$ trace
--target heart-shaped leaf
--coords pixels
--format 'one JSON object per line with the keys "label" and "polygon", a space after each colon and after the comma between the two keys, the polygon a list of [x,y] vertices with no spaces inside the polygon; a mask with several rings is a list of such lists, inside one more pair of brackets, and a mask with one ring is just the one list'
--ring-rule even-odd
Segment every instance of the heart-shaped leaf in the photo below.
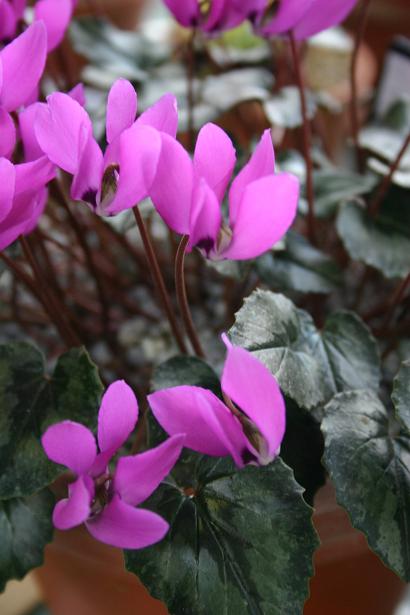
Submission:
{"label": "heart-shaped leaf", "polygon": [[333,313],[328,319],[322,332],[317,329],[311,317],[306,311],[299,309],[285,296],[267,291],[257,290],[246,299],[243,306],[236,315],[234,325],[228,333],[232,343],[241,346],[254,353],[267,366],[277,379],[284,393],[296,402],[298,406],[309,409],[327,402],[336,392],[358,388],[370,388],[377,389],[380,377],[379,359],[377,345],[368,328],[355,313],[342,311]]}
{"label": "heart-shaped leaf", "polygon": [[127,569],[136,573],[152,594],[166,604],[171,615],[205,615],[222,612],[226,615],[282,615],[285,604],[287,615],[301,614],[308,592],[308,581],[313,572],[312,555],[319,542],[311,522],[311,508],[303,501],[301,488],[294,479],[292,471],[279,459],[265,468],[248,467],[237,473],[228,460],[199,458],[189,485],[167,484],[162,486],[146,505],[166,518],[170,524],[170,531],[162,542],[148,549],[125,552]]}
{"label": "heart-shaped leaf", "polygon": [[55,499],[47,489],[26,498],[14,498],[0,503],[0,591],[3,591],[6,584],[10,579],[22,579],[28,571],[40,565],[43,561],[43,554],[45,545],[52,540],[53,528],[51,520],[51,514]]}
{"label": "heart-shaped leaf", "polygon": [[354,526],[364,532],[370,546],[390,568],[406,581],[410,581],[410,525],[409,521],[410,499],[410,440],[408,416],[409,412],[410,371],[408,362],[400,372],[395,382],[393,400],[401,420],[400,424],[386,409],[373,391],[356,391],[338,394],[326,407],[322,429],[325,440],[325,450],[324,461],[334,483],[338,501],[348,511]]}
{"label": "heart-shaped leaf", "polygon": [[5,499],[30,495],[51,483],[60,473],[58,466],[48,461],[41,446],[40,440],[41,436],[50,424],[66,419],[76,420],[94,428],[96,424],[99,401],[102,391],[102,385],[95,366],[84,349],[73,349],[61,356],[51,377],[47,375],[43,356],[35,347],[27,343],[15,343],[0,346],[0,499]]}

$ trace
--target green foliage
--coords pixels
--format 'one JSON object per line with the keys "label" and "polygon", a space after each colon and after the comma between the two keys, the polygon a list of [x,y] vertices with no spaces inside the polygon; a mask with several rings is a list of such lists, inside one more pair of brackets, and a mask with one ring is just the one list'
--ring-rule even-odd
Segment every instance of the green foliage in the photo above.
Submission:
{"label": "green foliage", "polygon": [[276,377],[284,393],[292,399],[302,408],[309,409],[328,402],[336,392],[360,388],[377,389],[380,377],[379,357],[376,343],[369,330],[356,314],[344,311],[334,312],[328,319],[322,332],[317,329],[311,317],[306,311],[299,309],[285,296],[267,291],[258,290],[246,299],[243,306],[236,315],[235,324],[228,333],[232,342],[253,352],[270,370]]}
{"label": "green foliage", "polygon": [[68,418],[95,428],[102,387],[97,370],[84,349],[73,349],[61,356],[51,377],[46,374],[43,356],[35,347],[27,343],[13,343],[0,346],[0,500],[31,495],[51,483],[61,472],[58,467],[47,459],[41,446],[40,438],[49,425]]}
{"label": "green foliage", "polygon": [[300,614],[308,594],[308,579],[313,573],[312,556],[318,542],[311,520],[311,510],[303,500],[301,487],[294,480],[292,471],[279,459],[265,468],[248,467],[237,473],[229,461],[197,457],[197,461],[190,474],[190,483],[166,483],[146,505],[168,519],[171,527],[167,537],[160,543],[148,549],[126,552],[127,569],[137,574],[153,595],[165,602],[171,615],[207,615],[211,613],[223,613],[227,615],[262,615],[266,613],[282,615],[285,604],[287,615]]}
{"label": "green foliage", "polygon": [[26,498],[15,498],[0,502],[0,591],[3,591],[6,584],[10,579],[21,579],[31,569],[40,565],[43,561],[43,551],[46,544],[51,541],[53,532],[51,513],[55,500],[47,489]]}
{"label": "green foliage", "polygon": [[378,554],[385,564],[395,571],[404,581],[410,581],[410,427],[409,417],[410,377],[410,363],[406,362],[402,367],[395,381],[393,397],[395,408],[395,416],[386,409],[373,391],[354,391],[337,395],[327,406],[322,428],[325,439],[325,451],[324,460],[335,486],[338,501],[348,511],[354,526],[364,532],[371,548]]}

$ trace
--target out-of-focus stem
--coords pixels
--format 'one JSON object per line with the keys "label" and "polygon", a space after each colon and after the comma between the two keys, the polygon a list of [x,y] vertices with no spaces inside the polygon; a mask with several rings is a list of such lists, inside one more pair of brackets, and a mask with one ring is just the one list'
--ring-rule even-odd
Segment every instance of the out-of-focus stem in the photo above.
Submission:
{"label": "out-of-focus stem", "polygon": [[161,301],[164,310],[168,319],[172,331],[179,348],[183,354],[187,354],[187,349],[182,335],[179,328],[173,309],[165,284],[159,265],[153,246],[140,212],[138,206],[134,206],[133,210],[135,218],[145,250],[147,259],[150,266],[151,273],[157,288]]}
{"label": "out-of-focus stem", "polygon": [[360,172],[363,172],[364,163],[363,158],[363,153],[360,146],[359,139],[359,133],[360,127],[358,103],[357,82],[357,68],[360,48],[363,40],[368,18],[368,11],[371,0],[363,0],[360,10],[356,32],[352,57],[350,68],[350,73],[351,95],[350,106],[351,126],[353,143],[355,148],[357,160],[357,164]]}
{"label": "out-of-focus stem", "polygon": [[292,31],[289,31],[289,37],[296,78],[300,96],[301,109],[303,124],[303,143],[304,157],[306,165],[306,194],[308,205],[308,213],[307,217],[308,229],[308,235],[311,242],[316,245],[316,231],[315,226],[314,203],[313,170],[313,163],[311,153],[311,144],[312,138],[310,121],[308,115],[306,96],[300,63],[300,59],[295,39]]}
{"label": "out-of-focus stem", "polygon": [[194,113],[195,99],[194,90],[195,64],[195,40],[196,32],[194,28],[188,42],[187,53],[187,92],[188,114],[188,137],[189,141],[188,143],[190,151],[193,151],[194,145]]}
{"label": "out-of-focus stem", "polygon": [[185,328],[193,348],[197,356],[204,358],[205,354],[197,334],[190,311],[186,288],[184,264],[185,266],[185,252],[190,236],[184,235],[181,240],[178,249],[175,262],[175,276],[176,290],[178,303]]}

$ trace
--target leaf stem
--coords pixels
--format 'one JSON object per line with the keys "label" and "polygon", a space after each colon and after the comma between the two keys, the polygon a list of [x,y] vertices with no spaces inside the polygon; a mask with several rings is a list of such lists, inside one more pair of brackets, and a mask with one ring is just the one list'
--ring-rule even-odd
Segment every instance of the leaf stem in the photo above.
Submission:
{"label": "leaf stem", "polygon": [[177,298],[184,325],[193,348],[197,356],[204,359],[205,355],[194,325],[189,305],[186,289],[184,265],[185,267],[185,252],[189,239],[189,235],[184,235],[182,238],[177,251],[175,262],[175,278]]}
{"label": "leaf stem", "polygon": [[308,228],[308,235],[312,244],[316,245],[316,230],[315,225],[314,202],[313,171],[313,163],[311,155],[311,147],[312,135],[310,122],[308,116],[306,96],[300,63],[300,59],[294,35],[290,30],[289,35],[290,44],[293,60],[297,84],[299,90],[301,109],[303,124],[303,150],[306,167],[306,194],[308,205],[308,214],[307,218]]}
{"label": "leaf stem", "polygon": [[187,354],[187,349],[173,310],[172,306],[159,265],[151,240],[138,207],[136,205],[133,209],[134,215],[144,246],[147,259],[150,266],[150,270],[155,283],[164,310],[168,319],[172,331],[180,351],[184,354]]}
{"label": "leaf stem", "polygon": [[357,83],[357,69],[360,49],[364,36],[367,24],[370,2],[372,0],[363,0],[360,10],[356,32],[352,57],[350,68],[350,79],[351,91],[350,110],[352,137],[356,153],[357,163],[359,170],[362,174],[364,168],[363,153],[359,141],[359,131],[360,127],[359,114]]}
{"label": "leaf stem", "polygon": [[368,211],[371,216],[376,217],[379,212],[382,203],[392,182],[393,177],[395,173],[399,167],[401,161],[407,149],[410,145],[410,131],[395,159],[391,165],[388,173],[380,185],[378,190],[369,205]]}

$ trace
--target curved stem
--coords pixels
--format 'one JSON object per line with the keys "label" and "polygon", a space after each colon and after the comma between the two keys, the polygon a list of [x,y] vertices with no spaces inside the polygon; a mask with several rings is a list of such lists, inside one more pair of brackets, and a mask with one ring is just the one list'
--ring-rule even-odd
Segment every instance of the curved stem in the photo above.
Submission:
{"label": "curved stem", "polygon": [[350,110],[352,137],[356,153],[358,167],[360,172],[363,172],[363,153],[360,146],[359,139],[359,132],[360,126],[358,104],[357,81],[357,68],[360,48],[363,40],[368,18],[368,11],[371,0],[363,0],[360,11],[356,33],[350,69],[350,79],[351,91]]}
{"label": "curved stem", "polygon": [[202,347],[193,322],[190,310],[187,296],[184,270],[185,258],[185,251],[189,240],[189,236],[185,235],[182,238],[178,248],[175,263],[175,278],[177,298],[184,325],[193,348],[197,356],[204,358],[205,354]]}
{"label": "curved stem", "polygon": [[312,138],[310,121],[308,116],[306,96],[300,64],[300,59],[296,43],[293,32],[289,31],[289,37],[293,60],[297,83],[299,91],[303,124],[303,143],[304,157],[306,165],[306,194],[308,205],[308,214],[307,218],[308,228],[308,235],[311,242],[316,245],[316,231],[315,226],[314,203],[313,170],[313,163],[311,155],[311,144]]}
{"label": "curved stem", "polygon": [[380,209],[383,200],[389,188],[393,178],[394,174],[399,167],[401,161],[407,149],[410,145],[410,132],[409,132],[396,158],[390,167],[389,172],[384,179],[379,188],[376,194],[372,200],[369,205],[369,214],[375,217],[378,213]]}
{"label": "curved stem", "polygon": [[155,283],[165,312],[176,341],[180,350],[183,354],[187,354],[187,349],[182,335],[179,328],[173,309],[165,284],[153,246],[140,212],[137,205],[133,209],[135,219],[145,248],[146,256],[150,266],[151,273]]}

